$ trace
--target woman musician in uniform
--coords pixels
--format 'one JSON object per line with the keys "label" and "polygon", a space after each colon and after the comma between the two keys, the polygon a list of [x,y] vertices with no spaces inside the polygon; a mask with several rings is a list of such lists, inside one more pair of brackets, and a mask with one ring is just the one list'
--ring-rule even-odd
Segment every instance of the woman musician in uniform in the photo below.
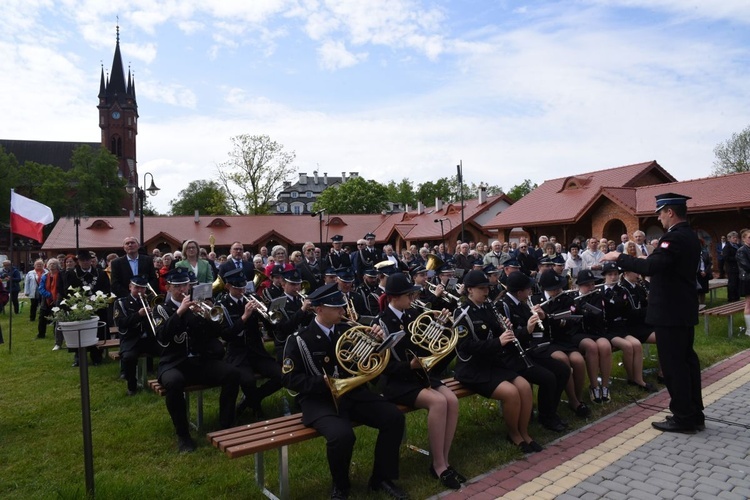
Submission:
{"label": "woman musician in uniform", "polygon": [[528,381],[517,372],[527,367],[522,357],[511,325],[502,325],[497,316],[491,309],[491,304],[486,304],[490,282],[482,271],[472,270],[464,276],[464,285],[468,294],[467,305],[457,309],[453,327],[466,331],[459,340],[456,350],[458,359],[455,369],[455,378],[475,392],[488,398],[503,401],[503,415],[508,432],[507,439],[524,453],[538,452],[543,449],[529,434],[528,429],[533,403],[532,390]]}
{"label": "woman musician in uniform", "polygon": [[[437,375],[424,369],[417,356],[427,356],[433,354],[422,346],[414,343],[409,332],[410,325],[421,313],[411,307],[412,302],[419,294],[421,287],[412,284],[404,273],[397,273],[387,277],[385,293],[381,298],[381,314],[378,321],[386,334],[403,330],[408,333],[391,349],[392,355],[383,375],[384,385],[383,396],[394,403],[428,410],[427,424],[432,462],[429,471],[432,476],[439,479],[443,486],[458,490],[466,478],[451,467],[448,459],[458,420],[458,401],[456,396],[440,379]],[[450,311],[443,309],[442,314],[445,318],[449,317]]]}

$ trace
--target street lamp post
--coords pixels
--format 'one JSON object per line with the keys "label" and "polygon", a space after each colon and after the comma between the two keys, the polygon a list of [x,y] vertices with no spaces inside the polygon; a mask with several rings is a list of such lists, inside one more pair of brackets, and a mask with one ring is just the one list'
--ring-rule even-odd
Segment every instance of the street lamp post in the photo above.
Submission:
{"label": "street lamp post", "polygon": [[151,180],[150,186],[145,190],[134,182],[134,178],[132,174],[125,188],[128,194],[132,194],[137,193],[137,197],[139,206],[140,234],[140,241],[141,248],[145,248],[144,237],[144,212],[143,214],[144,201],[147,193],[152,196],[156,195],[160,189],[155,185],[153,175],[147,171],[143,177],[143,184],[145,187],[147,180],[147,176],[150,176]]}

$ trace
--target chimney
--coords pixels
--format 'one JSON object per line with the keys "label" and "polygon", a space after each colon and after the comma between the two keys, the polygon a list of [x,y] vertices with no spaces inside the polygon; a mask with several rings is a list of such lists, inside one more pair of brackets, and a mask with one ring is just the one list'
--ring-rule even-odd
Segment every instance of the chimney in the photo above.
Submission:
{"label": "chimney", "polygon": [[328,186],[328,181],[327,172],[324,172],[323,177],[323,181],[324,185]]}
{"label": "chimney", "polygon": [[354,178],[358,177],[358,172],[350,172],[349,175],[350,178]]}
{"label": "chimney", "polygon": [[424,206],[422,202],[423,201],[418,201],[417,206],[417,215],[420,215],[424,213]]}
{"label": "chimney", "polygon": [[194,221],[196,224],[200,222],[200,218],[199,211],[197,208],[194,212]]}
{"label": "chimney", "polygon": [[405,210],[403,211],[408,212],[410,211],[410,207],[407,203],[405,206]]}
{"label": "chimney", "polygon": [[479,186],[478,199],[478,204],[480,205],[484,204],[487,200],[487,195],[486,186],[482,183],[481,182]]}
{"label": "chimney", "polygon": [[442,200],[438,197],[436,197],[435,200],[435,210],[436,212],[442,210]]}
{"label": "chimney", "polygon": [[342,171],[342,175],[341,180],[342,183],[346,181],[347,177],[346,179],[346,172]]}
{"label": "chimney", "polygon": [[318,185],[318,172],[316,169],[313,173],[314,179],[314,184]]}
{"label": "chimney", "polygon": [[299,184],[307,184],[307,175],[304,171],[303,173],[299,173]]}
{"label": "chimney", "polygon": [[284,181],[283,184],[283,189],[285,190],[290,188],[291,186],[291,182],[289,181]]}

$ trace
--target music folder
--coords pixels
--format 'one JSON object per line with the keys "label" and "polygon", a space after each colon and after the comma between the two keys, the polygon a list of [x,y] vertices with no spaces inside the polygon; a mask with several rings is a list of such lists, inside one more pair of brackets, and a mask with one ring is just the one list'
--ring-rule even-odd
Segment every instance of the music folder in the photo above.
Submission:
{"label": "music folder", "polygon": [[404,330],[400,330],[389,334],[376,350],[379,353],[391,348],[395,345],[404,337],[406,332]]}

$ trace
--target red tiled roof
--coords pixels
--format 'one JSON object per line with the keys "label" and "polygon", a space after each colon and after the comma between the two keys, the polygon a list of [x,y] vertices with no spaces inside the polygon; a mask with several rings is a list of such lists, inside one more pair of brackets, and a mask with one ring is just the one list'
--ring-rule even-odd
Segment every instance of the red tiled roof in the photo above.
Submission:
{"label": "red tiled roof", "polygon": [[641,187],[636,191],[637,205],[636,215],[650,215],[654,213],[655,207],[655,195],[672,192],[692,197],[687,203],[689,213],[697,211],[703,212],[722,211],[730,209],[746,208],[750,207],[750,171],[722,176],[702,178],[690,180],[657,185]]}
{"label": "red tiled roof", "polygon": [[607,192],[616,202],[626,206],[635,207],[632,195],[628,195],[622,188],[633,188],[637,181],[645,175],[652,173],[668,182],[676,180],[655,161],[618,167],[561,178],[546,181],[537,188],[488,222],[485,227],[494,228],[505,228],[537,225],[542,224],[573,223],[582,216],[607,188],[612,188]]}

